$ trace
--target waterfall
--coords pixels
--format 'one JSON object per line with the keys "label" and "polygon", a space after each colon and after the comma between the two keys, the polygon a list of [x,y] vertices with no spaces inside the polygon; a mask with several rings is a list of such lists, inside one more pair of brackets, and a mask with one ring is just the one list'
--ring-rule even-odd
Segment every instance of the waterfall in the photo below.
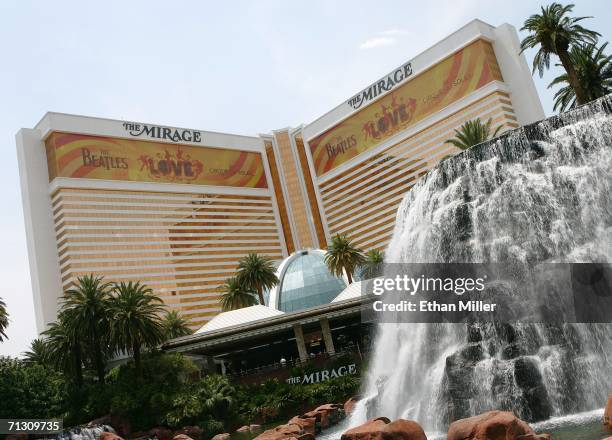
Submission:
{"label": "waterfall", "polygon": [[[527,266],[542,262],[612,262],[612,94],[588,105],[558,116],[511,131],[445,160],[420,180],[405,197],[398,210],[394,234],[386,252],[386,262],[426,263],[445,262],[499,262]],[[351,426],[376,416],[417,420],[428,432],[444,432],[450,421],[494,409],[509,410],[531,422],[602,407],[612,389],[612,324],[571,324],[557,325],[492,323],[468,326],[464,324],[378,324],[375,347],[363,390],[363,397],[352,416]]]}
{"label": "waterfall", "polygon": [[54,440],[99,440],[101,432],[105,432],[116,433],[112,427],[108,425],[94,425],[96,426],[79,427],[75,427],[57,434],[47,435],[44,436],[45,439]]}

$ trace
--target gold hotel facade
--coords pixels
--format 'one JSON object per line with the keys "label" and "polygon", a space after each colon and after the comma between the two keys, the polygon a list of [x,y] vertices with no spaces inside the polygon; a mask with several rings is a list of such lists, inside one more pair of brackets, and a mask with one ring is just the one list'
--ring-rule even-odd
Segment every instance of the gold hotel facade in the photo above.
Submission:
{"label": "gold hotel facade", "polygon": [[313,122],[256,136],[245,136],[48,112],[33,129],[21,129],[16,137],[36,318],[41,332],[56,316],[60,297],[80,276],[92,273],[104,276],[107,281],[140,281],[151,287],[169,308],[179,310],[196,330],[219,313],[220,285],[234,273],[239,259],[252,251],[279,261],[300,248],[324,248],[334,234],[347,234],[362,250],[384,249],[392,236],[398,204],[418,179],[444,157],[457,151],[447,141],[461,123],[478,117],[508,130],[545,117],[525,60],[519,53],[517,33],[509,24],[493,27],[476,19],[367,87]]}

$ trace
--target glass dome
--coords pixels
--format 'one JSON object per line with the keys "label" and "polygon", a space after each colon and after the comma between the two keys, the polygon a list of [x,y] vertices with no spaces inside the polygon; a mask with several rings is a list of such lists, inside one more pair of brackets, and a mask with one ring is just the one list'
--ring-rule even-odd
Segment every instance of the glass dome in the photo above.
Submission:
{"label": "glass dome", "polygon": [[284,312],[292,312],[329,303],[341,292],[346,288],[346,284],[342,279],[335,276],[330,273],[324,261],[324,251],[302,251],[287,262],[287,266],[283,271],[278,287],[278,309]]}

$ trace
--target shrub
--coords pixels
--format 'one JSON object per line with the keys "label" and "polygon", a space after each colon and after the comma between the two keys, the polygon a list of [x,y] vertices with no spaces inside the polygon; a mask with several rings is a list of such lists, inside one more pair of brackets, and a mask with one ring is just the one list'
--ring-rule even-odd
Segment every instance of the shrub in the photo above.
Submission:
{"label": "shrub", "polygon": [[0,401],[0,412],[4,417],[19,418],[63,418],[65,410],[64,403],[67,385],[62,374],[36,363],[27,364],[22,361],[5,357],[0,357],[0,393],[2,397]]}
{"label": "shrub", "polygon": [[[172,408],[174,400],[183,393],[188,384],[189,375],[197,370],[196,366],[181,354],[169,354],[153,353],[143,357],[142,361],[143,379],[139,379],[133,363],[129,363],[115,368],[106,375],[106,385],[91,389],[89,396],[88,406],[89,412],[95,412],[98,417],[108,412],[128,418],[132,423],[132,429],[137,430],[145,429],[162,424],[166,415]],[[100,410],[107,407],[106,412]]]}

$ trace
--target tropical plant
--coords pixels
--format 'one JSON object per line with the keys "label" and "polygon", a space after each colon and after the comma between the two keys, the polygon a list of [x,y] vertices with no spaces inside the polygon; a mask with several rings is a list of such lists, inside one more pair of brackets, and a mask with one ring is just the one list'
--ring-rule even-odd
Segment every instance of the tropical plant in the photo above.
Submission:
{"label": "tropical plant", "polygon": [[279,281],[276,275],[276,269],[271,259],[257,255],[256,253],[250,253],[239,261],[237,277],[240,283],[248,290],[253,290],[257,292],[260,304],[265,305],[263,293],[264,289],[270,289],[276,285]]}
{"label": "tropical plant", "polygon": [[193,423],[207,416],[217,420],[222,420],[228,415],[234,403],[234,396],[235,390],[230,384],[227,377],[218,375],[210,375],[204,377],[198,382],[194,384],[174,401],[173,406],[173,410],[168,413],[166,417],[166,422],[172,426],[179,426],[183,424]]}
{"label": "tropical plant", "polygon": [[52,323],[48,326],[47,330],[42,333],[45,343],[45,355],[46,359],[51,366],[73,377],[78,388],[81,388],[83,381],[82,343],[80,342],[81,334],[75,326],[68,324],[69,317],[67,316],[70,312],[65,311],[60,313],[57,321]]}
{"label": "tropical plant", "polygon": [[36,338],[31,342],[29,350],[23,353],[24,361],[30,364],[37,363],[43,365],[45,365],[47,361],[47,348],[46,344],[44,340],[40,338]]}
{"label": "tropical plant", "polygon": [[490,118],[484,123],[478,118],[475,119],[467,121],[460,126],[459,128],[454,130],[455,134],[454,138],[448,139],[447,142],[462,150],[465,150],[497,136],[502,126],[499,126],[491,133],[492,123],[492,119]]}
{"label": "tropical plant", "polygon": [[366,279],[372,278],[376,277],[380,275],[382,265],[384,261],[384,253],[377,249],[370,249],[365,255],[365,261],[362,267],[362,277]]}
{"label": "tropical plant", "polygon": [[104,282],[102,277],[98,277],[91,274],[78,278],[75,286],[64,293],[62,311],[66,312],[65,317],[65,324],[72,327],[71,331],[79,334],[91,358],[100,382],[104,383],[105,367],[105,362],[110,350],[108,337],[109,333],[109,294],[110,284]]}
{"label": "tropical plant", "polygon": [[366,260],[362,251],[353,245],[350,239],[345,235],[339,234],[332,238],[332,241],[328,247],[324,260],[329,270],[335,275],[341,277],[346,274],[349,284],[353,283],[353,277],[356,269],[360,267]]}
{"label": "tropical plant", "polygon": [[154,347],[164,341],[164,328],[160,316],[165,310],[161,299],[153,294],[152,290],[139,282],[123,282],[114,285],[112,297],[110,301],[111,321],[111,336],[112,346],[133,356],[135,366],[138,377],[142,377],[141,352],[143,347]]}
{"label": "tropical plant", "polygon": [[189,327],[186,319],[182,317],[179,312],[175,310],[170,310],[172,311],[167,311],[162,320],[163,329],[164,333],[164,338],[167,340],[176,338],[192,334],[192,331]]}
{"label": "tropical plant", "polygon": [[[605,55],[604,51],[609,43],[606,42],[598,48],[595,44],[580,45],[576,45],[572,47],[569,53],[570,58],[578,76],[578,80],[586,96],[587,101],[591,101],[612,92],[612,56]],[[570,82],[567,72],[557,77],[549,84],[548,89],[558,85],[564,85],[555,93],[554,100],[554,110],[564,111],[577,106],[576,94]]]}
{"label": "tropical plant", "polygon": [[8,328],[9,321],[8,316],[9,316],[7,311],[5,302],[0,297],[0,342],[7,338],[6,331],[7,326]]}
{"label": "tropical plant", "polygon": [[225,284],[221,286],[222,292],[220,303],[223,311],[229,311],[251,306],[257,304],[256,296],[256,292],[247,288],[237,277],[231,277],[226,280]]}
{"label": "tropical plant", "polygon": [[525,21],[521,31],[526,31],[530,33],[521,42],[521,53],[530,48],[539,47],[533,61],[533,73],[537,70],[542,78],[544,69],[548,69],[550,65],[550,57],[552,53],[557,56],[566,72],[569,83],[574,90],[578,104],[588,103],[588,95],[582,86],[577,72],[569,53],[570,47],[574,45],[596,43],[599,33],[582,27],[579,22],[589,17],[572,17],[568,15],[573,11],[574,4],[564,5],[557,3],[553,3],[548,6],[541,8],[541,13],[532,15]]}
{"label": "tropical plant", "polygon": [[193,374],[199,370],[194,363],[180,353],[163,353],[155,351],[142,354],[142,376],[138,375],[134,363],[130,362],[114,368],[108,372],[106,385],[102,391],[90,397],[88,406],[103,404],[94,417],[109,412],[131,421],[133,431],[149,429],[153,426],[159,426],[165,422],[165,417],[174,407],[173,402],[182,395],[189,387]]}

